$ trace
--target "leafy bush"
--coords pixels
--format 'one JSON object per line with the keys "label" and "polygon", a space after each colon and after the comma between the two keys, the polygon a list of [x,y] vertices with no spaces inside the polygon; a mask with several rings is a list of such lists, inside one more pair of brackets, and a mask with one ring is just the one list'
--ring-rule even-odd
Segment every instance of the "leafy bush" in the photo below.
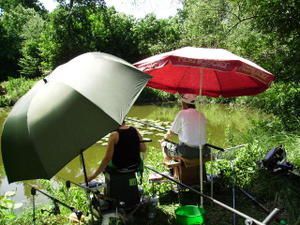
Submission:
{"label": "leafy bush", "polygon": [[[59,181],[52,180],[54,181],[43,180],[39,180],[39,188],[51,196],[61,201],[67,205],[72,207],[83,212],[83,215],[85,218],[89,211],[88,207],[89,205],[86,193],[81,189],[72,185],[68,191],[63,182]],[[53,204],[47,203],[36,208],[35,213],[36,220],[37,224],[46,224],[50,225],[61,224],[72,224],[69,220],[69,216],[72,212],[67,208],[59,204],[58,205],[60,213],[56,215],[52,212],[54,208]],[[32,209],[30,209],[25,211],[15,219],[11,224],[17,225],[21,224],[26,225],[31,225],[33,217],[32,214]],[[80,224],[86,224],[85,222]]]}
{"label": "leafy bush", "polygon": [[281,121],[285,130],[290,131],[295,131],[299,129],[300,121],[300,84],[294,83],[275,83],[272,87],[265,92],[255,97],[245,97],[238,100],[241,103],[245,103],[261,109],[268,113],[272,113],[277,116]]}
{"label": "leafy bush", "polygon": [[300,165],[300,161],[299,160],[300,154],[298,149],[300,140],[300,136],[287,133],[277,128],[281,126],[279,121],[273,121],[265,120],[261,121],[256,121],[252,127],[243,137],[244,140],[247,146],[236,150],[224,157],[232,163],[234,158],[234,166],[235,170],[233,172],[228,163],[225,167],[229,171],[228,175],[230,175],[234,172],[237,177],[237,181],[241,186],[245,186],[250,184],[253,180],[257,173],[259,169],[257,162],[263,159],[268,151],[280,145],[283,145],[287,152],[288,161],[294,164],[299,167]]}
{"label": "leafy bush", "polygon": [[287,153],[287,160],[299,168],[300,164],[300,154],[299,150],[300,136],[287,133],[281,129],[282,127],[281,120],[266,120],[255,122],[254,126],[243,136],[244,140],[247,145],[245,147],[223,153],[222,159],[214,163],[215,170],[223,171],[225,184],[231,184],[235,181],[238,186],[244,188],[254,194],[254,195],[259,201],[263,202],[266,207],[270,209],[276,207],[281,208],[285,208],[280,218],[285,218],[289,224],[298,225],[300,220],[299,209],[297,206],[300,204],[300,196],[298,190],[300,183],[299,177],[288,175],[273,174],[260,168],[257,162],[263,159],[268,151],[281,144],[284,146]]}
{"label": "leafy bush", "polygon": [[36,79],[27,79],[23,77],[19,78],[9,78],[8,81],[2,82],[1,85],[2,89],[3,87],[3,92],[5,92],[5,95],[0,95],[0,107],[11,106],[15,104],[17,100],[29,90],[33,85],[36,81]]}
{"label": "leafy bush", "polygon": [[[66,188],[64,183],[60,181],[56,182],[52,181],[53,182],[46,180],[42,180],[41,182],[43,189],[47,191],[46,192],[70,206],[74,207],[74,208],[82,211],[86,213],[85,214],[89,212],[88,209],[89,204],[87,198],[87,196],[83,189],[80,188],[75,186],[71,186],[70,189]],[[66,208],[62,207],[62,208],[66,213],[70,213],[70,210]]]}
{"label": "leafy bush", "polygon": [[139,104],[144,103],[158,103],[172,101],[176,100],[176,99],[175,95],[162,91],[154,89],[148,88],[146,87],[142,92],[137,100],[138,105]]}
{"label": "leafy bush", "polygon": [[4,194],[4,196],[0,196],[0,225],[4,225],[9,224],[16,218],[16,216],[13,210],[18,208],[22,206],[22,204],[20,203],[16,203],[8,197],[15,195],[15,192],[9,191]]}

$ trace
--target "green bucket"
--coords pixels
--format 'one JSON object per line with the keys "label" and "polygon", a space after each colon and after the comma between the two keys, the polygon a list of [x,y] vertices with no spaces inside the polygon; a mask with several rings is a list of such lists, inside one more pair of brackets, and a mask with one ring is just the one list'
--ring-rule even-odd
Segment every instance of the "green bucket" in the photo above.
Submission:
{"label": "green bucket", "polygon": [[205,212],[203,208],[193,205],[186,205],[180,207],[175,210],[176,217],[176,221],[178,225],[193,225],[204,224],[204,216]]}

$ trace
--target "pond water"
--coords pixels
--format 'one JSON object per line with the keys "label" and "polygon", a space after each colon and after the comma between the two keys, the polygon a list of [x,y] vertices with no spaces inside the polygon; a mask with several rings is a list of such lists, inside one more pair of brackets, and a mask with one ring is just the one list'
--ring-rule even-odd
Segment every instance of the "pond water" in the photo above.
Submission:
{"label": "pond water", "polygon": [[[208,142],[215,145],[225,147],[229,147],[226,140],[233,139],[236,144],[242,144],[243,139],[242,136],[251,126],[251,121],[256,120],[261,116],[255,111],[249,109],[237,107],[232,107],[221,105],[201,105],[199,110],[203,111],[207,118],[208,122],[207,130]],[[175,104],[161,106],[153,105],[133,106],[129,114],[129,117],[138,119],[144,123],[148,123],[167,128],[170,126],[172,120],[178,111],[179,110],[179,106]],[[23,203],[23,208],[27,205],[31,204],[31,198],[30,188],[27,184],[33,184],[37,181],[16,182],[8,185],[2,161],[1,154],[0,155],[0,196],[9,191],[13,191],[16,193],[11,198],[17,202]],[[104,153],[107,141],[107,137],[104,137],[88,149],[84,153],[88,173],[94,170],[101,161]],[[83,174],[81,164],[79,158],[77,157],[64,167],[54,178],[55,179],[69,180],[80,183],[83,182]],[[161,139],[165,132],[154,128],[150,126],[146,126],[140,123],[134,123],[133,125],[139,129],[143,137],[151,138],[152,142],[147,144],[154,147],[150,149],[154,151],[159,151],[159,147],[158,140]],[[0,124],[2,125],[9,111],[2,109],[0,112]],[[46,200],[41,196],[37,195],[37,202],[41,203]]]}

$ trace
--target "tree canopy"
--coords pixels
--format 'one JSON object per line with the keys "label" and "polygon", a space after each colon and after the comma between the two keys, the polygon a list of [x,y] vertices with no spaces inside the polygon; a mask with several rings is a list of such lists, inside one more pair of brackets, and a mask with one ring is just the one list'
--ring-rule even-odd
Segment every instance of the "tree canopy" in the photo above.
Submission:
{"label": "tree canopy", "polygon": [[171,50],[183,46],[189,46],[225,48],[256,62],[276,74],[278,80],[299,82],[300,67],[296,62],[300,60],[299,51],[300,47],[299,30],[300,21],[299,2],[295,0],[283,1],[260,1],[254,0],[244,1],[222,0],[183,0],[183,8],[173,17],[166,19],[158,19],[151,14],[142,19],[137,19],[118,12],[113,8],[108,8],[103,0],[76,0],[72,1],[58,0],[59,5],[54,11],[46,13],[38,0],[3,0],[0,4],[2,11],[0,15],[1,44],[0,49],[2,61],[0,71],[1,80],[5,80],[7,76],[24,76],[33,77],[42,75],[77,55],[87,51],[105,51],[123,58],[131,62],[157,53]]}
{"label": "tree canopy", "polygon": [[[82,53],[90,51],[103,51],[120,57],[130,62],[134,62],[152,55],[185,46],[224,48],[244,57],[252,60],[276,75],[276,82],[286,83],[295,99],[295,105],[278,103],[273,111],[284,111],[286,107],[291,108],[290,113],[300,113],[298,107],[299,102],[300,60],[300,2],[296,0],[281,1],[277,0],[267,0],[263,1],[253,0],[238,1],[234,0],[182,0],[183,8],[174,16],[167,19],[158,19],[151,13],[141,20],[118,12],[112,7],[107,7],[104,0],[75,0],[71,1],[59,0],[57,8],[51,12],[47,12],[38,0],[2,0],[0,4],[0,80],[5,80],[9,77],[38,77],[47,74],[59,65]],[[133,5],[139,1],[132,1]]]}

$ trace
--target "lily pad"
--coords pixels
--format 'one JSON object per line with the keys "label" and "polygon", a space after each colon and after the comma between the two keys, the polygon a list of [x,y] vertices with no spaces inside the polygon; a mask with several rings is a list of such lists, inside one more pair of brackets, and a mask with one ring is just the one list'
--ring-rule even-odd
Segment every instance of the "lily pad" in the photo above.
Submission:
{"label": "lily pad", "polygon": [[8,191],[5,193],[5,197],[10,197],[15,195],[17,193],[14,191]]}
{"label": "lily pad", "polygon": [[23,205],[23,203],[15,203],[13,207],[14,209],[18,209],[22,207]]}

